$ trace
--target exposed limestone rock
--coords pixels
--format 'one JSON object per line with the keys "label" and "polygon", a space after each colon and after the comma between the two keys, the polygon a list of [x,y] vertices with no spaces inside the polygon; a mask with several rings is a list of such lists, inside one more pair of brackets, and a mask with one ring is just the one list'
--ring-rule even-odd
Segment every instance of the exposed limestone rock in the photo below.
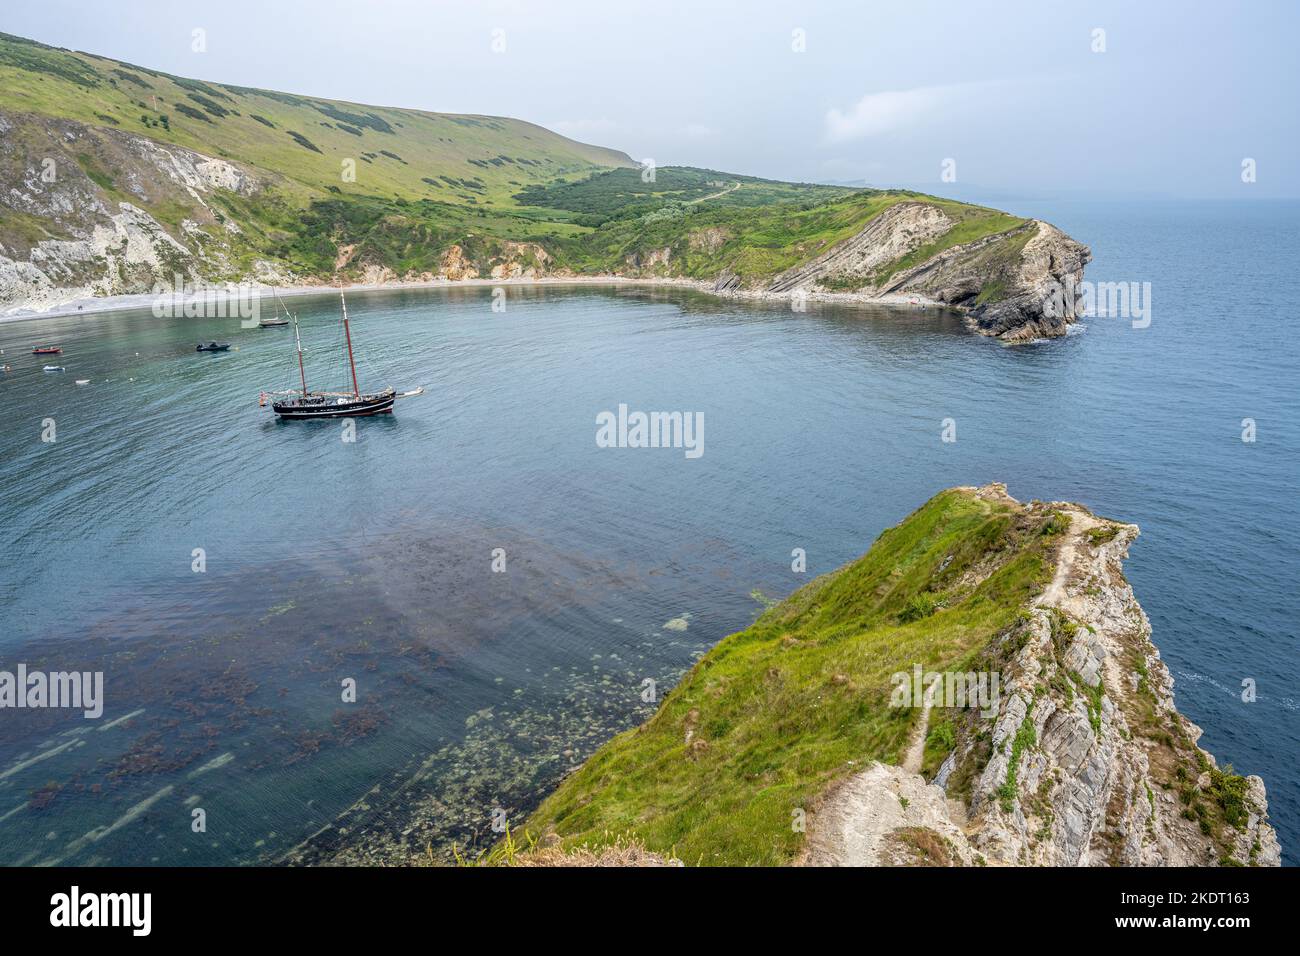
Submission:
{"label": "exposed limestone rock", "polygon": [[[204,197],[217,189],[241,195],[253,194],[261,184],[235,164],[122,131],[26,114],[0,114],[5,133],[20,127],[24,135],[0,137],[0,180],[9,186],[0,196],[0,205],[41,224],[46,237],[19,229],[0,232],[0,312],[20,308],[40,310],[82,298],[149,291],[157,281],[170,287],[178,273],[187,281],[201,275],[217,278],[229,269],[226,240],[240,233],[238,224],[220,219]],[[145,207],[178,204],[192,209],[173,234]]]}
{"label": "exposed limestone rock", "polygon": [[721,294],[738,291],[741,285],[741,279],[729,270],[724,270],[718,277],[713,284],[711,291]]}
{"label": "exposed limestone rock", "polygon": [[158,170],[183,187],[199,203],[206,205],[202,195],[220,189],[240,195],[251,195],[258,187],[257,182],[238,166],[225,160],[208,157],[193,151],[160,143],[142,137],[130,136],[123,145],[141,161],[131,172],[133,178],[138,177],[140,170]]}
{"label": "exposed limestone rock", "polygon": [[[1220,822],[1209,780],[1218,774],[1213,757],[1194,745],[1202,732],[1174,709],[1173,680],[1150,639],[1151,627],[1121,570],[1137,528],[1097,518],[1080,505],[1055,503],[1051,505],[1071,520],[1061,545],[1055,579],[1031,612],[1004,686],[1010,696],[993,729],[993,755],[976,785],[971,811],[979,822],[975,845],[1003,861],[1063,865],[1206,865],[1224,860],[1277,866],[1281,860],[1276,836],[1267,822],[1263,783],[1256,777],[1246,778],[1241,826]],[[1010,811],[997,792],[1006,778],[1007,742],[1013,736],[1028,712],[1037,743],[1023,755]]]}
{"label": "exposed limestone rock", "polygon": [[693,250],[701,250],[709,252],[713,252],[720,248],[731,236],[724,228],[714,226],[693,232],[688,237],[688,245]]}
{"label": "exposed limestone rock", "polygon": [[[862,231],[813,260],[779,275],[765,290],[767,296],[784,297],[801,290],[814,293],[860,279],[852,298],[863,300],[934,302],[968,312],[968,326],[974,331],[1013,343],[1062,336],[1076,317],[1067,296],[1052,295],[1070,280],[1080,282],[1091,251],[1046,222],[1034,220],[1010,232],[993,235],[946,249],[875,284],[876,273],[941,236],[953,225],[940,208],[919,201],[896,204],[871,221]],[[1064,301],[1066,305],[1055,315],[1050,303]]]}
{"label": "exposed limestone rock", "polygon": [[[1008,296],[990,304],[976,306],[969,317],[973,328],[984,335],[995,335],[1007,341],[1022,341],[1064,335],[1067,326],[1076,320],[1072,298],[1052,295],[1070,279],[1076,284],[1082,280],[1084,268],[1091,258],[1090,250],[1049,224],[1035,220],[1037,232],[1024,246],[1016,273],[1007,279]],[[1056,297],[1064,304],[1054,311],[1044,306]]]}
{"label": "exposed limestone rock", "polygon": [[502,248],[499,254],[493,257],[490,273],[493,279],[531,279],[544,275],[551,260],[550,255],[538,243],[508,241],[501,244]]}
{"label": "exposed limestone rock", "polygon": [[171,237],[159,223],[141,209],[124,202],[119,211],[97,223],[88,238],[72,240],[44,240],[31,250],[27,261],[16,260],[0,255],[0,310],[18,305],[30,308],[50,307],[72,299],[147,291],[167,273],[167,267],[184,262],[192,252]]}
{"label": "exposed limestone rock", "polygon": [[548,274],[552,259],[549,253],[539,244],[534,242],[504,241],[493,244],[489,252],[479,254],[477,259],[471,256],[461,244],[454,244],[448,247],[442,255],[439,276],[452,281],[484,277],[499,280],[540,278]]}
{"label": "exposed limestone rock", "polygon": [[778,276],[768,287],[768,292],[781,293],[799,288],[810,289],[824,279],[857,277],[866,280],[879,268],[912,252],[946,232],[953,223],[938,207],[920,202],[904,202],[890,207],[872,220],[862,231],[818,257]]}
{"label": "exposed limestone rock", "polygon": [[672,262],[672,249],[669,245],[661,249],[652,250],[643,255],[639,252],[635,252],[626,257],[625,262],[630,269],[653,274],[657,267],[667,267]]}
{"label": "exposed limestone rock", "polygon": [[335,272],[342,269],[348,265],[352,259],[356,251],[356,244],[346,244],[339,246],[334,265]]}
{"label": "exposed limestone rock", "polygon": [[362,283],[368,285],[379,285],[391,283],[397,281],[397,274],[389,267],[373,263],[367,263],[362,270]]}
{"label": "exposed limestone rock", "polygon": [[463,248],[459,245],[452,245],[444,252],[441,263],[440,274],[449,280],[457,280],[465,278],[478,278],[478,269],[465,255]]}

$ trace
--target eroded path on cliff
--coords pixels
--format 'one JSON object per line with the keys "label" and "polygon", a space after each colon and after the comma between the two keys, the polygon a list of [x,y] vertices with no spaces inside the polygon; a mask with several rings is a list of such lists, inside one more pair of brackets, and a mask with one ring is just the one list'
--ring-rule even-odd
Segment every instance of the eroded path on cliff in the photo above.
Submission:
{"label": "eroded path on cliff", "polygon": [[[815,816],[802,864],[820,866],[861,866],[900,865],[915,852],[906,846],[907,841],[924,840],[923,831],[931,831],[944,839],[942,852],[950,856],[949,863],[970,863],[975,855],[967,840],[967,809],[961,801],[949,798],[940,787],[928,783],[921,774],[935,687],[927,688],[920,712],[899,766],[876,763],[838,784],[826,795]],[[1078,507],[1060,504],[1055,509],[1070,520],[1056,551],[1056,564],[1052,579],[1034,605],[1074,613],[1071,584],[1086,574],[1087,532],[1106,523]],[[1002,496],[1006,491],[998,487],[983,493]]]}
{"label": "eroded path on cliff", "polygon": [[929,831],[943,839],[926,845],[935,855],[929,865],[970,865],[974,858],[964,832],[950,817],[942,789],[926,783],[920,775],[895,766],[873,763],[868,769],[843,781],[829,794],[818,812],[801,864],[815,866],[863,866],[904,865],[914,860],[917,847],[909,844]]}
{"label": "eroded path on cliff", "polygon": [[1050,607],[1069,612],[1071,601],[1068,591],[1068,585],[1074,575],[1077,557],[1085,534],[1090,530],[1100,526],[1104,523],[1091,514],[1074,508],[1064,507],[1057,510],[1070,519],[1058,552],[1056,569],[1052,581],[1035,602],[1038,607]]}
{"label": "eroded path on cliff", "polygon": [[928,731],[928,725],[937,684],[933,684],[925,690],[921,714],[910,740],[901,765],[903,770],[911,773],[920,774],[924,756],[924,747]]}

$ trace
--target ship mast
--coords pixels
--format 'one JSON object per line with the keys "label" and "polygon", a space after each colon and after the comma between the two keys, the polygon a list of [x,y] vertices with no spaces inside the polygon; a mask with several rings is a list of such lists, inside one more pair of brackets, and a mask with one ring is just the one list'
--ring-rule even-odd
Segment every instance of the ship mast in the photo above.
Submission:
{"label": "ship mast", "polygon": [[340,288],[340,297],[342,306],[343,320],[347,345],[348,355],[354,391],[354,397],[360,397],[355,368],[346,303],[342,288]]}
{"label": "ship mast", "polygon": [[300,338],[298,317],[296,313],[290,313],[279,296],[278,289],[274,289],[277,303],[292,320],[293,324],[298,361],[300,369],[300,377],[303,397],[308,397],[308,392],[305,377],[305,372],[302,347]]}
{"label": "ship mast", "polygon": [[303,396],[307,398],[308,392],[305,377],[305,371],[303,359],[303,352],[299,332],[299,327],[297,315],[293,314],[293,322],[296,346],[299,365]]}

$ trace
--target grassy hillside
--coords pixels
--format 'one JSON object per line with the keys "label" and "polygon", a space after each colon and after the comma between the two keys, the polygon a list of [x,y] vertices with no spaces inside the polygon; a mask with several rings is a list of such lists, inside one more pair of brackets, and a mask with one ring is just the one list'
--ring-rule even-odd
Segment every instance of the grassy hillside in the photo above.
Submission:
{"label": "grassy hillside", "polygon": [[[882,277],[961,242],[1016,229],[1026,221],[997,211],[907,191],[885,190],[841,191],[834,188],[739,181],[739,188],[706,201],[685,202],[663,193],[653,207],[631,215],[621,212],[606,218],[597,230],[556,245],[577,271],[600,271],[624,265],[633,257],[642,262],[665,249],[672,250],[667,260],[651,261],[649,271],[659,274],[710,280],[726,269],[748,282],[770,277],[818,255],[857,233],[888,208],[906,201],[921,201],[938,207],[953,219],[954,227],[917,259],[913,252],[882,272]],[[679,173],[678,169],[659,170],[659,181],[671,183]],[[591,176],[591,185],[625,174],[620,171]],[[867,284],[860,277],[852,287]]]}
{"label": "grassy hillside", "polygon": [[779,864],[791,861],[801,850],[803,835],[792,826],[792,810],[808,809],[829,784],[872,758],[897,764],[919,709],[888,707],[891,674],[921,665],[939,671],[976,671],[993,638],[1018,622],[1022,606],[1044,587],[1051,564],[1048,555],[1058,529],[1051,511],[1028,513],[959,489],[940,493],[896,527],[884,531],[865,557],[814,581],[709,652],[667,697],[651,721],[610,741],[546,800],[522,829],[533,837],[553,831],[569,846],[633,839],[655,853],[674,854],[688,864]]}
{"label": "grassy hillside", "polygon": [[[109,126],[277,173],[286,196],[302,198],[337,188],[343,193],[413,200],[428,199],[472,205],[514,204],[509,197],[526,186],[632,162],[620,151],[579,144],[533,124],[509,118],[447,114],[369,106],[183,78],[89,54],[62,50],[0,33],[0,83],[5,89],[4,108],[77,120],[92,126]],[[344,182],[341,166],[344,159],[356,160],[356,183]]]}
{"label": "grassy hillside", "polygon": [[[578,143],[522,120],[370,106],[174,76],[150,68],[0,34],[0,125],[0,182],[25,188],[0,192],[0,256],[20,261],[46,240],[86,240],[126,203],[145,211],[178,246],[149,235],[153,261],[121,263],[103,242],[93,248],[41,254],[32,260],[50,283],[105,293],[145,290],[157,275],[183,270],[193,278],[237,280],[257,275],[307,282],[334,279],[599,274],[715,279],[726,272],[753,286],[825,252],[900,202],[922,202],[941,209],[952,227],[922,249],[910,249],[873,276],[826,277],[824,288],[850,290],[877,282],[959,242],[1015,231],[1025,221],[991,210],[912,193],[779,182],[707,169],[663,166],[647,177],[620,151]],[[210,187],[200,196],[170,168],[167,154],[139,146],[150,141],[236,164],[248,188]],[[45,185],[35,174],[51,156],[59,163],[60,181]],[[5,292],[10,301],[22,299],[24,278]]]}

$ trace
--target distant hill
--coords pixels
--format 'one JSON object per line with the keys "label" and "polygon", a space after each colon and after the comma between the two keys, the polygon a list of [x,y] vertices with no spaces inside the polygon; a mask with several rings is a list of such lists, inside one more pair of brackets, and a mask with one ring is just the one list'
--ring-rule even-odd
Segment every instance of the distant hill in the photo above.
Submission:
{"label": "distant hill", "polygon": [[[416,200],[427,197],[453,202],[505,201],[525,185],[602,168],[635,165],[624,152],[579,143],[522,120],[369,106],[184,78],[90,54],[63,50],[0,33],[0,80],[5,85],[5,109],[75,120],[91,126],[106,126],[218,157],[235,160],[283,177],[282,187],[291,195],[309,195],[336,186],[352,193]],[[362,168],[352,184],[341,181],[341,161],[354,158]]]}
{"label": "distant hill", "polygon": [[803,294],[929,300],[992,314],[972,323],[981,331],[1016,338],[1061,334],[1072,315],[1043,321],[1041,287],[1082,269],[1087,250],[1046,226],[989,209],[904,191],[787,183],[693,167],[640,168],[622,151],[579,143],[523,120],[364,105],[174,76],[146,67],[0,34],[0,264],[0,311],[42,310],[80,298],[149,291],[156,283],[253,281],[282,285],[345,281],[383,282],[613,275],[690,281],[724,294],[786,298]]}

